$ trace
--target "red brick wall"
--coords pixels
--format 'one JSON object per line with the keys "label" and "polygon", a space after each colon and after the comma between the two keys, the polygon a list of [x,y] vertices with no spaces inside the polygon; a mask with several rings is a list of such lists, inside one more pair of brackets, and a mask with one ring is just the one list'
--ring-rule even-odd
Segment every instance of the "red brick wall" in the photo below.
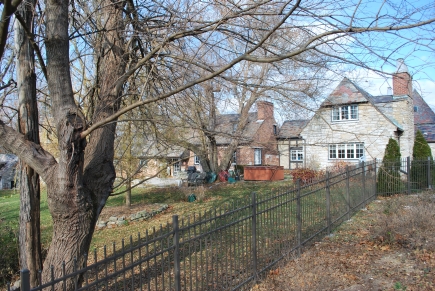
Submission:
{"label": "red brick wall", "polygon": [[265,120],[271,118],[273,119],[274,109],[274,107],[273,103],[265,101],[259,101],[256,103],[257,107],[257,119],[260,120]]}
{"label": "red brick wall", "polygon": [[412,88],[412,84],[410,75],[406,72],[401,72],[403,73],[397,73],[393,75],[393,95],[399,95],[397,96],[403,95],[407,95],[411,96]]}

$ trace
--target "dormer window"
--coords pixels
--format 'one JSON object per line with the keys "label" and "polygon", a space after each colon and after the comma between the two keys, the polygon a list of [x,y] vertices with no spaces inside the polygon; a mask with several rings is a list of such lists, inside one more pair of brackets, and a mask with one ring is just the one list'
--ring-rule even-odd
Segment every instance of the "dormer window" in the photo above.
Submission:
{"label": "dormer window", "polygon": [[358,105],[344,105],[346,106],[342,106],[334,107],[332,110],[332,121],[340,121],[353,120],[357,120],[358,118]]}
{"label": "dormer window", "polygon": [[277,135],[277,125],[273,125],[273,134],[276,135]]}
{"label": "dormer window", "polygon": [[418,112],[419,109],[418,106],[414,106],[414,112]]}

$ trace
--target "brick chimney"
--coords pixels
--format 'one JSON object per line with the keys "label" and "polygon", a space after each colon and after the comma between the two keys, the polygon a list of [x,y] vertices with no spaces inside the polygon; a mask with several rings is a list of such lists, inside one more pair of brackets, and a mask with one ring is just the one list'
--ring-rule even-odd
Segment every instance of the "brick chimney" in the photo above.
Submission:
{"label": "brick chimney", "polygon": [[257,120],[265,120],[271,118],[273,118],[274,112],[274,107],[273,103],[266,101],[259,101],[255,104],[257,104]]}
{"label": "brick chimney", "polygon": [[398,96],[405,95],[412,96],[412,79],[408,71],[408,69],[403,59],[398,59],[397,62],[397,68],[396,72],[393,76],[393,94],[394,96]]}

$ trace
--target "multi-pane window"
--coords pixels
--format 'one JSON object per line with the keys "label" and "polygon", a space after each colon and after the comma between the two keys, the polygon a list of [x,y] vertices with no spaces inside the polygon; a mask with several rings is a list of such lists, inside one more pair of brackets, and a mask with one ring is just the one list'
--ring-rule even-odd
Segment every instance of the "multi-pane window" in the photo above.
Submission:
{"label": "multi-pane window", "polygon": [[200,164],[200,160],[199,156],[195,155],[194,158],[194,163],[195,165],[199,165]]}
{"label": "multi-pane window", "polygon": [[301,149],[292,149],[290,152],[291,157],[291,161],[303,161],[303,150]]}
{"label": "multi-pane window", "polygon": [[254,151],[254,165],[261,165],[262,163],[262,149],[260,148],[255,148]]}
{"label": "multi-pane window", "polygon": [[329,145],[329,159],[358,159],[364,156],[364,144],[362,143],[350,143],[346,144],[333,144]]}
{"label": "multi-pane window", "polygon": [[179,173],[181,169],[180,162],[178,159],[174,159],[172,160],[173,164],[173,174],[174,176],[178,174]]}
{"label": "multi-pane window", "polygon": [[233,152],[232,161],[231,162],[235,164],[237,164],[237,151],[235,151]]}
{"label": "multi-pane window", "polygon": [[332,121],[338,121],[353,120],[357,120],[358,118],[358,105],[345,105],[347,106],[342,106],[334,107],[332,110]]}

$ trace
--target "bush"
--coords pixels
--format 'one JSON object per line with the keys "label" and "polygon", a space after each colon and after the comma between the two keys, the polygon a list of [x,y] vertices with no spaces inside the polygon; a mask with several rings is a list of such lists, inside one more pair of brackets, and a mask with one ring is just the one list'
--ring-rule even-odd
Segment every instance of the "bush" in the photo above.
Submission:
{"label": "bush", "polygon": [[377,190],[379,194],[394,194],[400,192],[405,188],[401,180],[399,171],[401,166],[401,159],[400,149],[398,144],[396,140],[390,138],[388,143],[386,147],[385,154],[380,168],[378,173]]}
{"label": "bush", "polygon": [[309,184],[313,182],[317,178],[321,177],[324,173],[320,171],[316,171],[308,168],[299,168],[291,171],[291,175],[292,175],[294,181],[300,180],[302,185]]}
{"label": "bush", "polygon": [[0,285],[4,285],[11,280],[14,275],[19,270],[18,249],[18,239],[16,235],[11,227],[2,225],[2,223],[0,220],[0,281]]}
{"label": "bush", "polygon": [[244,165],[235,165],[235,170],[238,171],[239,174],[242,175],[244,174]]}
{"label": "bush", "polygon": [[432,181],[435,181],[435,165],[430,148],[422,133],[418,130],[414,141],[413,152],[413,159],[411,165],[411,181],[413,184],[415,189],[424,189],[428,188],[429,183],[428,178],[428,169],[427,158],[430,157],[430,166],[432,174]]}

